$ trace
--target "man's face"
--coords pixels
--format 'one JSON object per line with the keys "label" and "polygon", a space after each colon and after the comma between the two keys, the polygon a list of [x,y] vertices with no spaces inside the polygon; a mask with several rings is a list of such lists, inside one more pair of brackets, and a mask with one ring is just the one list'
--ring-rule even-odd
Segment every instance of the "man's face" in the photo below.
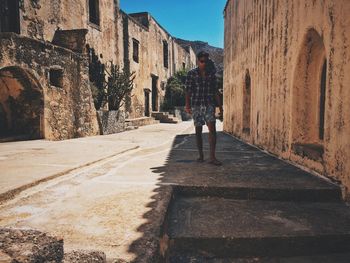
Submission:
{"label": "man's face", "polygon": [[202,70],[204,70],[206,66],[208,59],[207,57],[202,57],[198,58],[198,67]]}

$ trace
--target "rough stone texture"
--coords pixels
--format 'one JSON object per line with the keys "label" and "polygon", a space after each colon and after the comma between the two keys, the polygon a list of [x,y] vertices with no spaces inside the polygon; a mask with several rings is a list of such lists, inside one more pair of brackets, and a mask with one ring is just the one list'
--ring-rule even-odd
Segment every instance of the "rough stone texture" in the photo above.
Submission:
{"label": "rough stone texture", "polygon": [[100,132],[101,130],[103,135],[116,133],[124,131],[126,127],[125,126],[125,113],[122,111],[103,111],[99,110],[98,113],[99,118],[100,130]]}
{"label": "rough stone texture", "polygon": [[[225,11],[224,108],[224,130],[284,158],[308,167],[318,172],[342,182],[349,194],[350,182],[350,137],[350,90],[346,88],[350,83],[350,75],[345,73],[350,70],[349,56],[350,20],[348,14],[350,10],[350,2],[346,0],[333,1],[293,0],[264,0],[228,0]],[[321,82],[325,87],[324,125],[322,125],[322,101]],[[324,152],[321,157],[313,149],[322,148]],[[324,128],[324,136],[319,135],[319,126]],[[294,143],[302,147],[293,147]],[[326,68],[323,75],[323,64]],[[312,149],[307,149],[310,144]]]}
{"label": "rough stone texture", "polygon": [[8,260],[3,262],[61,262],[63,258],[63,240],[58,238],[49,236],[42,232],[34,230],[13,229],[9,228],[0,228],[0,259]]}
{"label": "rough stone texture", "polygon": [[89,1],[80,0],[66,1],[57,0],[51,1],[36,1],[24,0],[21,6],[20,14],[21,22],[21,34],[31,38],[49,41],[52,41],[55,33],[58,28],[62,30],[83,29],[88,29],[87,42],[91,48],[95,49],[96,53],[100,55],[103,62],[108,62],[112,60],[116,64],[118,60],[117,38],[118,40],[117,23],[117,19],[119,7],[119,0],[99,0],[99,8],[100,18],[99,25],[89,22]]}
{"label": "rough stone texture", "polygon": [[[121,12],[119,23],[119,35],[124,35],[120,40],[119,46],[120,54],[124,54],[124,58],[119,62],[122,64],[130,63],[130,71],[136,73],[135,85],[132,93],[131,106],[128,118],[138,118],[145,115],[145,91],[149,93],[149,109],[150,113],[154,109],[158,111],[165,95],[165,84],[168,78],[173,75],[176,71],[183,69],[183,63],[186,69],[190,69],[194,67],[196,63],[196,59],[193,48],[185,49],[179,44],[175,40],[149,13],[126,14]],[[133,40],[139,41],[139,62],[135,62],[133,58]],[[164,67],[163,50],[163,41],[168,42],[168,66]],[[152,103],[152,76],[157,77],[155,106]]]}
{"label": "rough stone texture", "polygon": [[54,35],[52,42],[52,44],[64,47],[69,49],[75,52],[82,53],[85,51],[86,39],[86,35],[89,31],[86,29],[78,29],[74,30],[57,30]]}
{"label": "rough stone texture", "polygon": [[[9,99],[23,101],[19,104],[23,106],[25,112],[32,117],[31,121],[26,122],[27,129],[34,129],[35,137],[57,140],[94,135],[98,135],[98,126],[96,114],[89,85],[88,68],[88,63],[85,57],[66,49],[55,46],[48,43],[17,35],[13,33],[0,33],[0,67],[1,79],[5,81],[0,81],[1,99],[1,104],[7,106]],[[62,71],[61,87],[54,86],[50,84],[50,72],[52,69]],[[11,91],[8,95],[3,93],[7,90]],[[12,81],[17,81],[16,86]],[[37,94],[34,99],[32,94]],[[16,75],[16,71],[22,73]],[[24,105],[29,103],[28,108]]]}
{"label": "rough stone texture", "polygon": [[314,255],[320,253],[345,253],[349,251],[350,245],[350,208],[344,204],[324,203],[304,203],[236,200],[211,197],[188,197],[175,200],[170,213],[169,226],[169,239],[174,240],[171,244],[173,250],[183,251],[200,250],[205,251],[209,254],[220,256],[234,256],[238,257],[253,256],[281,256]]}
{"label": "rough stone texture", "polygon": [[72,251],[68,253],[65,253],[64,256],[63,263],[105,263],[106,261],[106,256],[104,252],[100,251],[89,251],[80,250],[76,251]]}

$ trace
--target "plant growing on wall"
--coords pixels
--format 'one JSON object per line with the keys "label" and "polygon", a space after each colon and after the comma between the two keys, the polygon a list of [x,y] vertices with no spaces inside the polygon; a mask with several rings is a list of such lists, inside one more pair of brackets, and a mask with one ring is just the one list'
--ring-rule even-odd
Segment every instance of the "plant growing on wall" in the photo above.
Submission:
{"label": "plant growing on wall", "polygon": [[95,108],[98,110],[104,106],[105,102],[105,89],[104,91],[105,84],[104,86],[105,78],[105,66],[99,59],[98,55],[96,54],[94,49],[87,46],[88,55],[89,61],[89,75],[90,85],[94,101]]}
{"label": "plant growing on wall", "polygon": [[125,103],[127,97],[131,92],[134,86],[135,72],[129,72],[129,70],[121,69],[118,65],[114,65],[111,61],[110,69],[105,71],[107,78],[105,85],[106,97],[108,104],[109,110],[119,110]]}

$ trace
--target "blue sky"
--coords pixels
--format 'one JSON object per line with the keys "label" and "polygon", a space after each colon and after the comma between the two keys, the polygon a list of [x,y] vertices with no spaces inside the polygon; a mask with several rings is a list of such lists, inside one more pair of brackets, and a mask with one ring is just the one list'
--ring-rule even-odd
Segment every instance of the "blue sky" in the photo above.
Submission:
{"label": "blue sky", "polygon": [[176,37],[191,40],[201,40],[207,42],[211,45],[218,47],[223,47],[224,28],[223,21],[223,11],[226,1],[227,0],[120,0],[121,9],[128,13],[142,12],[147,11],[171,34]]}

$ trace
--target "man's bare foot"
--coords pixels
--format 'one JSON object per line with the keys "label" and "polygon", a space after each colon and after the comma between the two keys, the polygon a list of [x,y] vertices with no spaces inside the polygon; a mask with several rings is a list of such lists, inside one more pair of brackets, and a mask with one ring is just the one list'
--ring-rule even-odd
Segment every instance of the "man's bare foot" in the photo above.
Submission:
{"label": "man's bare foot", "polygon": [[221,166],[222,164],[219,160],[215,159],[213,159],[209,161],[209,165],[210,164],[218,166]]}

